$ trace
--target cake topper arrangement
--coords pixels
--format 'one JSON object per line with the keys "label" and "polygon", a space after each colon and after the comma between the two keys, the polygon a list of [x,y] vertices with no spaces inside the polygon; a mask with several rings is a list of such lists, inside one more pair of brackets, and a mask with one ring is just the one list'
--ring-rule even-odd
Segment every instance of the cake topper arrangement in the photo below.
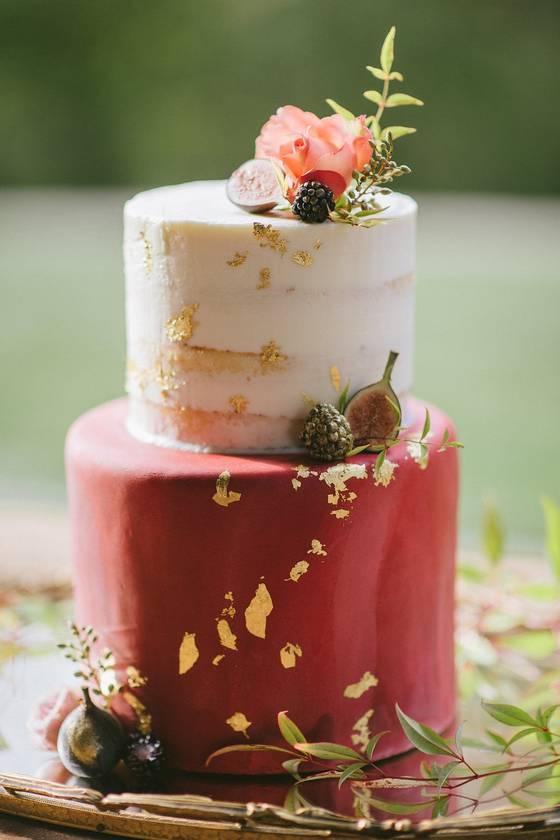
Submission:
{"label": "cake topper arrangement", "polygon": [[381,126],[386,110],[401,106],[422,106],[422,100],[403,92],[389,93],[391,82],[403,82],[403,74],[393,69],[395,30],[393,25],[382,44],[379,66],[367,66],[367,70],[381,83],[381,89],[364,90],[364,97],[377,106],[374,114],[356,116],[349,110],[331,99],[325,100],[334,113],[323,118],[292,105],[281,106],[263,126],[255,144],[255,159],[246,162],[233,173],[228,182],[227,193],[230,200],[246,211],[260,213],[275,209],[290,211],[305,223],[321,223],[328,220],[363,227],[370,227],[379,221],[374,217],[384,209],[379,199],[390,192],[388,184],[411,171],[408,166],[399,164],[393,158],[395,140],[415,132],[416,128],[400,125]]}

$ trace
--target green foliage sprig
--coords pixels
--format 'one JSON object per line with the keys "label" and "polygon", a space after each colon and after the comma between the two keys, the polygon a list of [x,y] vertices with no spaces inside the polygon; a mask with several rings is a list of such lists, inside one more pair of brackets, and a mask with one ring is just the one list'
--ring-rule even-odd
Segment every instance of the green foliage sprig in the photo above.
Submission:
{"label": "green foliage sprig", "polygon": [[[289,808],[309,807],[310,803],[301,794],[301,785],[327,779],[336,779],[340,788],[345,782],[352,785],[356,812],[367,817],[371,808],[391,814],[408,815],[431,809],[433,817],[446,815],[452,803],[456,814],[465,810],[473,812],[481,806],[487,806],[505,799],[516,807],[534,807],[538,800],[560,801],[558,774],[560,767],[560,734],[552,723],[560,704],[538,709],[534,716],[521,708],[510,704],[484,703],[483,710],[506,730],[487,729],[482,740],[464,738],[461,725],[452,738],[445,738],[429,727],[417,721],[396,706],[397,717],[403,732],[412,747],[433,759],[422,763],[419,775],[390,776],[375,761],[375,751],[385,732],[373,734],[362,753],[346,745],[329,742],[308,742],[300,728],[283,712],[278,713],[278,728],[288,747],[262,744],[246,744],[232,745],[216,751],[207,759],[207,765],[217,757],[228,753],[269,750],[290,756],[282,762],[283,769],[294,778],[294,786],[285,803]],[[383,798],[383,791],[392,791],[392,795],[418,788],[419,800],[414,802]],[[477,765],[465,755],[468,748],[492,754],[491,762]],[[305,776],[301,771],[305,764]]]}
{"label": "green foliage sprig", "polygon": [[98,656],[94,657],[93,649],[99,638],[91,626],[79,627],[71,621],[70,625],[71,641],[59,643],[58,648],[62,650],[64,657],[79,667],[72,675],[80,681],[82,690],[87,691],[99,697],[112,697],[119,689],[114,670],[115,662],[113,653],[108,649],[102,650]]}
{"label": "green foliage sprig", "polygon": [[[423,101],[409,94],[401,92],[389,93],[391,81],[404,82],[403,74],[393,69],[396,27],[392,26],[382,45],[379,62],[381,66],[367,66],[367,70],[383,84],[381,90],[364,90],[364,97],[377,105],[376,113],[366,117],[366,123],[372,132],[373,138],[371,159],[361,172],[354,172],[352,185],[339,199],[331,216],[334,221],[366,227],[379,223],[374,217],[384,209],[377,202],[379,196],[390,192],[387,186],[396,178],[410,173],[410,168],[405,165],[399,165],[393,159],[393,143],[399,138],[417,132],[414,127],[399,125],[390,125],[382,128],[381,123],[385,110],[401,106],[423,106]],[[349,110],[332,99],[325,100],[333,111],[348,120],[355,119],[355,115]]]}

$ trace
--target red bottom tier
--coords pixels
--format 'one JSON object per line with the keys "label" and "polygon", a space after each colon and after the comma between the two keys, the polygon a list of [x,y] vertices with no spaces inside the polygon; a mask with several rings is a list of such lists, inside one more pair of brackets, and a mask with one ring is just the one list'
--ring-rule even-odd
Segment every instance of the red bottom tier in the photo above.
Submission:
{"label": "red bottom tier", "polygon": [[[335,741],[363,749],[371,733],[389,729],[376,750],[377,758],[398,754],[409,746],[396,721],[395,705],[440,732],[450,725],[455,713],[453,626],[458,463],[456,450],[437,451],[445,428],[454,434],[449,419],[431,407],[430,460],[422,470],[402,444],[390,451],[394,479],[386,487],[374,480],[375,456],[362,454],[335,466],[289,457],[194,454],[138,442],[125,429],[125,399],[103,405],[80,418],[70,431],[67,446],[67,472],[74,547],[76,620],[96,627],[102,645],[112,648],[120,671],[133,664],[149,680],[140,693],[153,716],[154,731],[164,742],[173,767],[202,772],[210,752],[234,743],[280,743],[276,714],[285,709],[310,741]],[[220,756],[209,767],[219,773],[278,773],[282,753],[250,752]],[[422,429],[423,405],[411,399],[412,432]]]}

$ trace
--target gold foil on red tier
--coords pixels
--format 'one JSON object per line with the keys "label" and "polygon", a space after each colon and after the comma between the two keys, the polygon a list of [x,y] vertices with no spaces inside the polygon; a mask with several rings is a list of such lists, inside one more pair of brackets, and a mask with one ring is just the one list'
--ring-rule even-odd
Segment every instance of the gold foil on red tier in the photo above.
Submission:
{"label": "gold foil on red tier", "polygon": [[198,660],[200,655],[196,642],[196,634],[194,633],[185,632],[179,651],[179,674],[182,675],[188,672],[195,664]]}
{"label": "gold foil on red tier", "polygon": [[352,744],[364,751],[368,743],[372,736],[370,729],[370,721],[374,713],[374,709],[369,709],[357,720],[353,726],[353,731],[351,735]]}
{"label": "gold foil on red tier", "polygon": [[306,553],[321,556],[327,556],[327,552],[324,546],[320,540],[314,538],[311,542],[311,547]]}
{"label": "gold foil on red tier", "polygon": [[225,648],[236,651],[237,649],[237,637],[233,632],[228,622],[225,618],[223,618],[218,620],[217,625],[217,631],[220,643]]}
{"label": "gold foil on red tier", "polygon": [[234,732],[242,733],[247,739],[249,738],[248,731],[247,731],[252,724],[243,712],[238,711],[229,717],[226,722]]}
{"label": "gold foil on red tier", "polygon": [[286,669],[290,669],[296,667],[297,659],[302,656],[302,650],[299,644],[295,644],[288,641],[285,646],[280,651],[280,659],[282,666]]}
{"label": "gold foil on red tier", "polygon": [[265,639],[266,635],[266,627],[267,619],[274,607],[270,594],[265,583],[260,583],[257,588],[253,598],[245,611],[245,621],[247,630],[254,636]]}
{"label": "gold foil on red tier", "polygon": [[344,697],[352,699],[358,699],[369,689],[378,685],[378,680],[370,671],[365,671],[361,678],[356,683],[350,684],[344,689]]}
{"label": "gold foil on red tier", "polygon": [[282,237],[280,231],[273,228],[271,224],[265,225],[256,221],[253,225],[253,234],[261,247],[268,247],[279,252],[280,254],[284,254],[287,250],[288,245],[287,240]]}
{"label": "gold foil on red tier", "polygon": [[199,303],[194,303],[184,306],[176,316],[168,320],[166,324],[166,332],[170,340],[174,342],[186,343],[190,340],[198,323],[194,318],[196,312],[199,308]]}
{"label": "gold foil on red tier", "polygon": [[227,507],[241,499],[241,494],[238,492],[229,490],[229,484],[231,477],[229,472],[225,469],[218,477],[216,481],[216,491],[212,498],[215,503],[223,507]]}
{"label": "gold foil on red tier", "polygon": [[286,580],[290,580],[296,582],[309,570],[310,566],[309,562],[305,560],[301,560],[294,564],[290,571],[289,576]]}

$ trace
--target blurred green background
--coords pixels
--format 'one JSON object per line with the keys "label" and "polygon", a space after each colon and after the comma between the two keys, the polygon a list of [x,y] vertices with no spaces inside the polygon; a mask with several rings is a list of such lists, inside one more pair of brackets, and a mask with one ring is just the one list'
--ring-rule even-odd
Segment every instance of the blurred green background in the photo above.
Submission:
{"label": "blurred green background", "polygon": [[207,0],[197,3],[186,0],[0,0],[0,332],[1,336],[0,495],[5,499],[63,499],[62,447],[66,427],[82,410],[122,392],[124,331],[120,242],[122,201],[139,188],[193,179],[223,177],[249,156],[260,126],[280,104],[291,103],[324,114],[327,95],[358,112],[367,105],[360,92],[377,84],[363,66],[376,63],[380,45],[391,23],[397,25],[395,67],[406,75],[401,89],[425,99],[427,107],[393,110],[396,122],[417,125],[419,134],[398,141],[398,157],[414,169],[404,188],[420,200],[416,392],[444,406],[455,417],[465,444],[462,519],[464,542],[474,541],[484,496],[494,496],[516,545],[534,544],[542,534],[539,496],[545,492],[560,501],[558,422],[560,415],[560,136],[557,113],[560,21],[559,0],[352,0]]}

